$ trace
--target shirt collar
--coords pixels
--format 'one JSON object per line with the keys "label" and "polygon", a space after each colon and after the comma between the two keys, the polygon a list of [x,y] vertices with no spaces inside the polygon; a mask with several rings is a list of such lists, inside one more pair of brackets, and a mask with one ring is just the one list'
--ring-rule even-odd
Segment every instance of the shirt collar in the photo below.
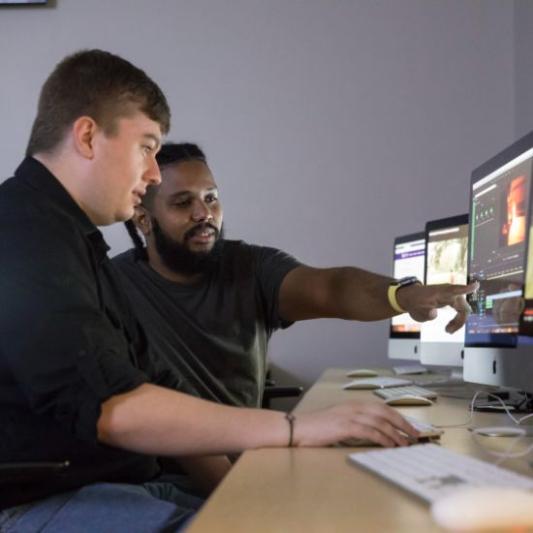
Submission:
{"label": "shirt collar", "polygon": [[85,212],[81,209],[61,183],[42,163],[31,157],[26,157],[15,172],[15,176],[33,189],[43,193],[54,205],[70,217],[88,239],[100,260],[105,257],[110,248],[105,241],[102,234],[89,218]]}

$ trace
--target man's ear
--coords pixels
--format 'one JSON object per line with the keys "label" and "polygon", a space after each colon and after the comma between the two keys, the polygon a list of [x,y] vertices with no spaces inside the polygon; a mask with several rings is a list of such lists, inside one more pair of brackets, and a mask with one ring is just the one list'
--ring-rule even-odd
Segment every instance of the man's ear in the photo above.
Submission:
{"label": "man's ear", "polygon": [[146,237],[151,234],[152,230],[152,219],[148,211],[142,206],[136,206],[134,210],[133,220],[136,226],[142,233]]}
{"label": "man's ear", "polygon": [[98,126],[93,118],[86,116],[81,116],[73,123],[72,130],[74,147],[81,156],[87,159],[93,159],[94,155],[94,142],[95,136],[98,130]]}

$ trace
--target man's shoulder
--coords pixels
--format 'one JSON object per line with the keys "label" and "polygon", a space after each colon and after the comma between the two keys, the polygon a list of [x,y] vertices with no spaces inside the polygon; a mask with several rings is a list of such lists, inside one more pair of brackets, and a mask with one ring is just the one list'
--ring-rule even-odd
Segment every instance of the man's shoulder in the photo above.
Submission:
{"label": "man's shoulder", "polygon": [[134,264],[137,262],[136,257],[135,248],[130,249],[125,251],[121,253],[116,255],[111,259],[114,264],[118,266]]}
{"label": "man's shoulder", "polygon": [[78,239],[78,233],[69,216],[52,202],[35,191],[21,183],[17,178],[9,178],[0,185],[0,228],[3,234],[16,235],[34,241],[39,241],[45,236],[55,235],[56,238],[68,239],[70,235],[74,239]]}
{"label": "man's shoulder", "polygon": [[[37,196],[33,194],[33,191],[20,182],[17,178],[13,177],[8,178],[0,184],[0,207],[4,210],[17,211],[21,208],[26,209],[33,204],[39,204],[39,200]],[[16,203],[18,200],[24,198],[26,201],[20,205]]]}
{"label": "man's shoulder", "polygon": [[111,261],[116,270],[127,277],[137,279],[141,276],[144,276],[141,266],[141,260],[135,248],[131,248],[113,257]]}
{"label": "man's shoulder", "polygon": [[232,254],[237,255],[239,254],[254,255],[258,256],[267,251],[279,252],[280,251],[274,248],[251,243],[241,240],[230,240],[224,239],[223,244],[223,254]]}

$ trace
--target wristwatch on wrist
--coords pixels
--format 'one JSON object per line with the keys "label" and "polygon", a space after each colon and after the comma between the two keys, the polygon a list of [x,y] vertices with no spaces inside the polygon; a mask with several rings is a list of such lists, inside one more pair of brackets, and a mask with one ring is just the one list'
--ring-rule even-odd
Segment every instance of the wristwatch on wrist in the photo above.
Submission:
{"label": "wristwatch on wrist", "polygon": [[397,313],[404,313],[407,311],[401,307],[398,302],[396,296],[397,291],[401,288],[418,283],[421,283],[417,277],[413,276],[409,276],[392,281],[389,286],[387,293],[388,301],[390,305]]}

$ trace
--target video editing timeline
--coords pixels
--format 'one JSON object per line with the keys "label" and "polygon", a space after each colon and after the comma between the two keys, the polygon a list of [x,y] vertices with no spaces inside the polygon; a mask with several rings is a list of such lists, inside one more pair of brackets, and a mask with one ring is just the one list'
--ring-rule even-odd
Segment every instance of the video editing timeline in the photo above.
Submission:
{"label": "video editing timeline", "polygon": [[[468,223],[429,231],[428,235],[425,283],[430,285],[447,283],[454,284],[466,284],[467,272],[468,228]],[[453,319],[455,312],[451,307],[440,308],[437,318],[424,324],[421,335],[422,342],[445,342],[464,343],[464,329],[462,328],[451,335],[445,331],[446,324]]]}
{"label": "video editing timeline", "polygon": [[[425,241],[423,238],[411,241],[395,243],[393,274],[394,278],[398,279],[409,276],[415,276],[421,280],[424,275],[424,265]],[[408,313],[392,317],[391,322],[391,333],[420,333],[420,324],[412,319]]]}
{"label": "video editing timeline", "polygon": [[527,241],[533,149],[530,149],[493,172],[472,183],[471,230],[469,251],[470,279],[477,279],[480,283],[480,288],[476,295],[470,299],[474,311],[468,320],[466,334],[468,343],[495,342],[494,335],[499,336],[503,344],[515,344],[519,328],[524,282],[525,260]]}

